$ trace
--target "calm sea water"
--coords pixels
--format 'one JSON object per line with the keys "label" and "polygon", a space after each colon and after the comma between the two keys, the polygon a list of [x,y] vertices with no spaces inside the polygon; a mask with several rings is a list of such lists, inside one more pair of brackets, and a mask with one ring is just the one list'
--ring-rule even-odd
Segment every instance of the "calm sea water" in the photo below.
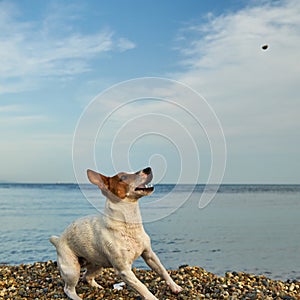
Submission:
{"label": "calm sea water", "polygon": [[[189,197],[192,187],[187,185],[178,186],[174,189],[173,185],[157,185],[154,194],[150,197],[141,199],[142,212],[143,216],[157,216],[157,221],[149,222],[144,225],[152,240],[152,246],[166,267],[175,269],[182,264],[201,266],[209,271],[222,275],[227,271],[244,271],[259,274],[263,274],[276,279],[300,279],[300,185],[222,185],[215,197],[205,209],[198,209],[198,203],[203,189],[203,185],[198,185]],[[9,264],[32,263],[36,261],[56,260],[55,248],[49,243],[48,238],[53,234],[59,235],[68,224],[78,217],[99,212],[86,199],[76,184],[0,184],[0,263]],[[172,200],[165,205],[148,206],[149,202],[162,198],[171,193]],[[95,199],[99,197],[100,207],[104,201],[99,192],[95,190]],[[135,266],[147,268],[141,259],[136,261]],[[175,212],[166,217],[160,218],[172,210]]]}

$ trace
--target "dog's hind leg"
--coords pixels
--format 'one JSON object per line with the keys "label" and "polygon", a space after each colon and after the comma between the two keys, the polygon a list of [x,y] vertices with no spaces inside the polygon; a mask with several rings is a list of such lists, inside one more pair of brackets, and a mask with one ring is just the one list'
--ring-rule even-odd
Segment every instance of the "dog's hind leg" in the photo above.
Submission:
{"label": "dog's hind leg", "polygon": [[60,271],[60,273],[65,283],[64,290],[67,296],[73,300],[79,300],[83,299],[81,298],[77,295],[76,290],[75,288],[78,282],[80,275],[80,265],[77,257],[72,253],[70,249],[65,249],[61,250],[61,248],[57,256],[57,261]]}
{"label": "dog's hind leg", "polygon": [[86,267],[87,269],[83,276],[83,279],[89,284],[93,287],[99,288],[102,289],[104,288],[96,282],[94,278],[100,273],[101,267],[91,264],[87,264]]}

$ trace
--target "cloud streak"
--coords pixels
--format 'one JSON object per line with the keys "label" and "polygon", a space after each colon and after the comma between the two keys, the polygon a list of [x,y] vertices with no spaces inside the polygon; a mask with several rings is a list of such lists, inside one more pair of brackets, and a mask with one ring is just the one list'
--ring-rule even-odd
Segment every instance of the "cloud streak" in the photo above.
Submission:
{"label": "cloud streak", "polygon": [[[2,84],[0,87],[0,93],[17,92],[30,88],[34,88],[34,84],[27,78],[38,79],[50,77],[55,78],[69,76],[73,76],[91,71],[91,62],[95,59],[101,58],[105,53],[116,52],[123,52],[135,47],[134,43],[124,37],[118,37],[110,28],[103,28],[94,33],[85,34],[74,28],[68,28],[67,18],[63,21],[61,15],[55,15],[58,9],[47,13],[50,14],[40,21],[25,21],[20,18],[17,8],[11,4],[6,2],[0,2],[0,25],[2,29],[0,35],[0,65],[1,73],[0,77]],[[55,18],[57,21],[56,25],[49,25]],[[58,23],[60,27],[59,31],[57,27]]]}

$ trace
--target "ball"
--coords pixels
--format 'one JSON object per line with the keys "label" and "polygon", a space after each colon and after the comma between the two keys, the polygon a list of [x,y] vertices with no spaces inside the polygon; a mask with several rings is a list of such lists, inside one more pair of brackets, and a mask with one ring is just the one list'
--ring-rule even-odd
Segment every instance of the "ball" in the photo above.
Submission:
{"label": "ball", "polygon": [[267,50],[269,48],[268,44],[265,44],[261,46],[262,50]]}

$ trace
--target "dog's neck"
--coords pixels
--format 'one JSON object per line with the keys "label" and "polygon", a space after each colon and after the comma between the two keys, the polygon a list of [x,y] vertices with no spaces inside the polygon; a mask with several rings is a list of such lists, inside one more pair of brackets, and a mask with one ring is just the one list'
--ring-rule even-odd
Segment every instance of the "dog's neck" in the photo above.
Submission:
{"label": "dog's neck", "polygon": [[125,223],[128,225],[133,225],[142,226],[142,219],[138,202],[135,202],[131,203],[123,201],[119,201],[118,203],[113,202],[108,199],[107,198],[104,212],[106,216],[114,220],[115,221]]}

